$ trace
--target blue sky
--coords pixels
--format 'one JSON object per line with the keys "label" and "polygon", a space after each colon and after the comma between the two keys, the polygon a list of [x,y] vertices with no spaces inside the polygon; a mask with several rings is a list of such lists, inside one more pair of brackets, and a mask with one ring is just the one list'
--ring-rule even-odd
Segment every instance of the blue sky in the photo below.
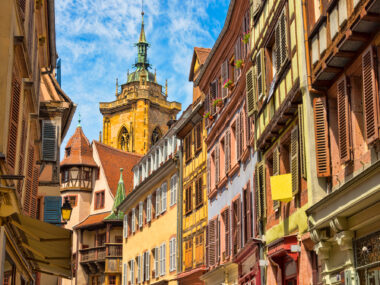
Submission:
{"label": "blue sky", "polygon": [[[56,2],[56,28],[57,50],[62,62],[62,88],[78,106],[77,110],[69,131],[63,143],[63,147],[76,128],[79,111],[82,118],[82,127],[89,140],[98,139],[102,126],[102,117],[99,110],[99,102],[115,101],[115,82],[117,77],[120,83],[125,83],[128,69],[132,70],[137,52],[133,43],[137,43],[141,22],[141,0],[61,0]],[[194,46],[203,47],[212,47],[223,26],[230,0],[144,0],[146,38],[151,45],[148,54],[150,62],[157,71],[157,80],[163,86],[168,78],[168,99],[181,102],[183,111],[191,101],[192,95],[192,84],[188,82],[188,75]]]}

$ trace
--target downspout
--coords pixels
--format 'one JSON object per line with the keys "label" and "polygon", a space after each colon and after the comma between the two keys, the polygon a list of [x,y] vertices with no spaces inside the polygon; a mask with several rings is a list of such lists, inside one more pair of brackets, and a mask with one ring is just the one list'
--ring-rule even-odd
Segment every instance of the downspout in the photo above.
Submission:
{"label": "downspout", "polygon": [[[266,281],[265,276],[266,278],[265,272],[265,268],[264,266],[260,266],[260,273],[261,285],[267,284],[266,283]],[[264,260],[264,243],[260,243],[259,246],[259,258],[260,260]],[[262,221],[259,221],[259,235],[262,240],[263,236]]]}
{"label": "downspout", "polygon": [[177,193],[177,247],[177,253],[178,251],[177,260],[177,267],[178,273],[182,273],[182,222],[183,224],[182,217],[182,213],[183,213],[182,209],[183,203],[182,205],[183,197],[183,165],[182,144],[182,139],[180,144],[179,149],[176,155],[180,157],[177,161],[177,165],[179,168],[179,190]]}

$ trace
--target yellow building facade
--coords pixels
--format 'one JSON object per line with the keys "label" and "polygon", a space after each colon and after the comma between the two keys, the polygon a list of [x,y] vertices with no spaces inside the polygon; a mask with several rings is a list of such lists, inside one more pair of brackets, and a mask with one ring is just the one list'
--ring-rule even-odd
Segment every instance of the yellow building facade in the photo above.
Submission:
{"label": "yellow building facade", "polygon": [[123,284],[177,284],[177,250],[178,246],[177,229],[178,214],[177,207],[178,195],[179,161],[177,155],[179,143],[174,133],[176,127],[172,127],[150,150],[133,169],[134,175],[134,187],[132,191],[118,208],[124,214],[123,237]]}
{"label": "yellow building facade", "polygon": [[100,103],[100,110],[103,116],[103,143],[116,148],[135,153],[144,154],[167,132],[168,128],[167,124],[170,120],[175,119],[176,115],[181,109],[181,104],[177,102],[171,102],[167,100],[167,82],[164,91],[162,86],[156,82],[156,74],[149,71],[150,67],[147,57],[147,50],[149,46],[146,40],[144,28],[144,22],[142,19],[142,23],[139,41],[136,45],[138,49],[138,57],[134,65],[135,71],[127,75],[127,82],[119,87],[116,81],[116,100],[112,102],[104,102]]}

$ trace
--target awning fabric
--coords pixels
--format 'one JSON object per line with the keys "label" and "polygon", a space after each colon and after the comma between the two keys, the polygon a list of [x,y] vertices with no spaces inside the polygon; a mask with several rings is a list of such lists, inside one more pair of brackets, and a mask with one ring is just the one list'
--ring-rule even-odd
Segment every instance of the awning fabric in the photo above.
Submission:
{"label": "awning fabric", "polygon": [[13,214],[11,217],[11,224],[24,233],[22,246],[29,254],[27,258],[34,266],[34,270],[67,278],[71,278],[71,262],[72,240],[72,231],[56,226],[19,214]]}
{"label": "awning fabric", "polygon": [[290,174],[282,174],[284,175],[271,176],[270,179],[271,188],[272,200],[277,200],[283,202],[290,202],[292,199],[292,175]]}

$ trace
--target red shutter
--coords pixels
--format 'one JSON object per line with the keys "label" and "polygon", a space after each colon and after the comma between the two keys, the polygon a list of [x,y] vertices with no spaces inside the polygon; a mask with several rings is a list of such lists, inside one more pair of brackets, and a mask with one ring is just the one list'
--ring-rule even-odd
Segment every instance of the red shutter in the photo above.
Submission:
{"label": "red shutter", "polygon": [[238,253],[240,251],[241,247],[242,232],[241,229],[241,201],[240,197],[236,200],[237,206],[237,226],[236,224],[237,230],[237,249],[236,253]]}
{"label": "red shutter", "polygon": [[231,151],[230,142],[231,141],[230,132],[228,129],[226,133],[225,148],[225,172],[227,173],[230,169],[230,155]]}
{"label": "red shutter", "polygon": [[224,212],[224,216],[225,230],[225,251],[226,259],[230,254],[230,227],[229,216],[230,210],[228,206],[227,208]]}
{"label": "red shutter", "polygon": [[248,187],[246,191],[247,199],[246,198],[247,207],[246,211],[247,219],[247,234],[248,240],[251,236],[252,238],[252,204],[251,197],[250,184],[248,184]]}
{"label": "red shutter", "polygon": [[25,190],[23,200],[24,200],[23,205],[23,210],[25,214],[26,215],[31,216],[31,212],[33,195],[33,180],[34,160],[34,147],[30,145],[29,149],[28,156],[27,168],[25,180],[26,182]]}
{"label": "red shutter", "polygon": [[362,67],[363,89],[363,103],[364,113],[365,133],[366,141],[369,145],[379,138],[379,124],[378,119],[379,113],[378,83],[376,77],[376,67],[374,57],[375,59],[372,46],[370,46],[364,53],[362,57]]}
{"label": "red shutter", "polygon": [[242,156],[243,153],[244,147],[245,134],[244,136],[245,132],[245,128],[243,112],[242,110],[240,113],[240,124],[241,128],[240,135],[240,150],[241,148],[240,152]]}
{"label": "red shutter", "polygon": [[338,81],[337,86],[337,97],[338,119],[338,125],[339,139],[338,137],[339,145],[339,151],[341,163],[345,163],[351,159],[351,148],[350,131],[351,133],[350,126],[350,119],[349,98],[347,80],[344,75],[343,78]]}
{"label": "red shutter", "polygon": [[220,163],[219,165],[220,159],[219,160],[220,153],[219,144],[216,145],[215,156],[215,185],[217,185],[219,181],[220,175]]}
{"label": "red shutter", "polygon": [[326,97],[318,97],[313,100],[314,114],[314,124],[315,136],[316,152],[317,174],[318,177],[327,177],[331,175],[330,161],[329,138],[328,130],[327,111]]}
{"label": "red shutter", "polygon": [[237,160],[239,160],[241,155],[241,137],[241,133],[240,118],[240,114],[239,114],[236,120],[236,129],[235,127],[236,133],[236,146]]}

